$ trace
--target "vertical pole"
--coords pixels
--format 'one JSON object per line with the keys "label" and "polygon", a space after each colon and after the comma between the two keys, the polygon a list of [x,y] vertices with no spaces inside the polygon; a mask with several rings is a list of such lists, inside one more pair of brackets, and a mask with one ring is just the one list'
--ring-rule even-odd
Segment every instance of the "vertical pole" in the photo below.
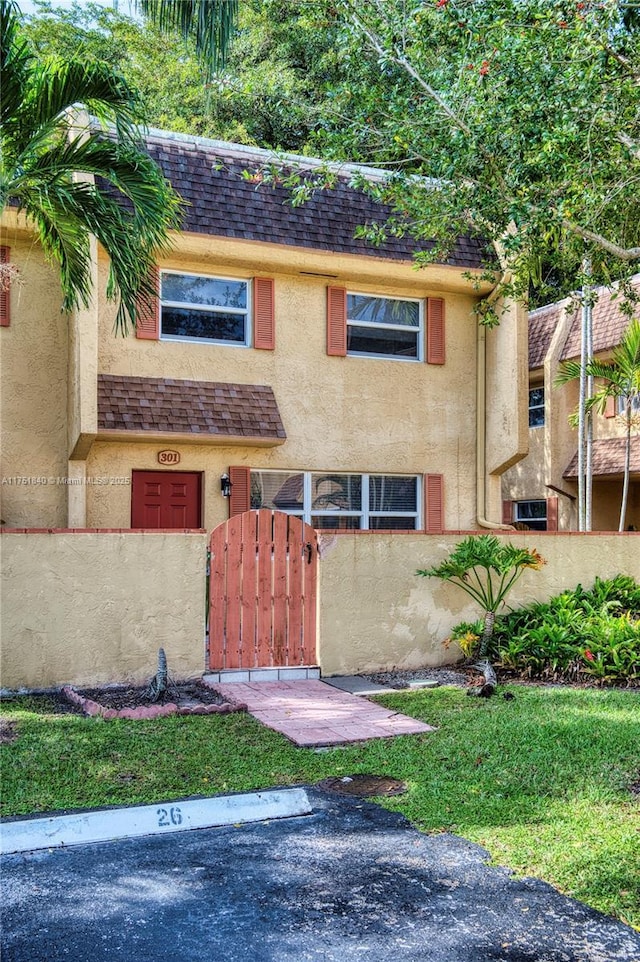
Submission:
{"label": "vertical pole", "polygon": [[[586,449],[585,460],[585,530],[588,532],[592,530],[592,497],[593,481],[592,460],[593,438],[593,415],[590,410],[585,416],[585,426],[586,432],[585,445]],[[583,289],[583,293],[585,317],[585,328],[587,363],[591,361],[593,354],[593,342],[591,268],[591,261],[586,257],[584,262],[585,278]],[[585,400],[593,395],[594,385],[594,379],[592,375],[587,375],[585,387]]]}
{"label": "vertical pole", "polygon": [[[585,508],[586,504],[585,491],[585,410],[586,388],[587,338],[587,324],[588,320],[586,307],[585,288],[583,280],[581,315],[581,342],[578,419],[578,530],[583,533],[586,529],[585,524]],[[585,276],[588,270],[587,259],[583,260],[583,272]]]}

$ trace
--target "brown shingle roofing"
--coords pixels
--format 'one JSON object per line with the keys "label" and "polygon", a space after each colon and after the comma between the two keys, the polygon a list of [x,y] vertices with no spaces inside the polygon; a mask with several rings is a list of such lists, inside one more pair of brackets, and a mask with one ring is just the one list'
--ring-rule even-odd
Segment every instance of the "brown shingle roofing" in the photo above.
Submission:
{"label": "brown shingle roofing", "polygon": [[[340,176],[335,189],[320,190],[307,202],[298,208],[290,204],[290,192],[281,185],[257,185],[242,174],[257,170],[268,158],[268,152],[220,142],[150,131],[146,139],[149,152],[187,204],[181,229],[191,232],[389,259],[411,260],[417,250],[429,250],[433,245],[428,241],[418,241],[410,237],[389,237],[378,246],[354,235],[357,227],[370,223],[382,224],[391,213],[391,208],[378,203],[366,194],[350,186],[347,177]],[[481,267],[494,260],[481,239],[467,236],[459,238],[446,263],[464,269]]]}
{"label": "brown shingle roofing", "polygon": [[[623,474],[625,453],[625,438],[611,438],[609,439],[598,439],[593,442],[593,450],[592,465],[594,477],[603,477]],[[631,438],[631,458],[630,469],[632,473],[640,473],[640,435]],[[564,472],[564,478],[573,479],[577,477],[577,467],[578,457],[577,452]]]}
{"label": "brown shingle roofing", "polygon": [[[629,318],[620,309],[621,298],[612,298],[611,292],[605,288],[598,289],[599,298],[593,309],[593,354],[611,349],[619,344],[622,337],[630,322]],[[577,311],[561,356],[563,360],[580,356],[581,324],[581,310]],[[636,275],[632,282],[634,287],[640,291],[640,275]],[[640,307],[635,305],[634,316],[640,316]]]}
{"label": "brown shingle roofing", "polygon": [[550,346],[551,339],[558,324],[562,319],[567,304],[565,300],[530,311],[529,318],[529,366],[531,370],[542,367]]}
{"label": "brown shingle roofing", "polygon": [[136,431],[157,434],[188,434],[195,438],[203,436],[241,437],[277,440],[284,440],[286,436],[272,388],[267,386],[110,375],[98,376],[98,431]]}

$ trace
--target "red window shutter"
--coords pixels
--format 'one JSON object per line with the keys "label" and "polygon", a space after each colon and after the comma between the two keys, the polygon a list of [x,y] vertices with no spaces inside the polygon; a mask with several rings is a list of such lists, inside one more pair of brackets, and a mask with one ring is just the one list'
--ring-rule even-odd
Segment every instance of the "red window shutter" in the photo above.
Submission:
{"label": "red window shutter", "polygon": [[607,397],[604,413],[605,418],[612,418],[616,416],[616,397]]}
{"label": "red window shutter", "polygon": [[255,277],[253,284],[253,307],[254,349],[275,350],[275,318],[274,279],[265,277]]}
{"label": "red window shutter", "polygon": [[513,525],[513,501],[509,500],[503,500],[502,505],[502,523],[505,525]]}
{"label": "red window shutter", "polygon": [[335,287],[327,287],[327,354],[331,356],[346,356],[347,344],[347,300],[346,289]]}
{"label": "red window shutter", "polygon": [[[0,282],[0,326],[8,327],[10,324],[10,277],[6,276]],[[10,260],[10,248],[7,246],[0,246],[0,265],[9,264]]]}
{"label": "red window shutter", "polygon": [[229,501],[229,517],[240,514],[250,509],[250,469],[242,466],[229,467],[229,476],[232,486]]}
{"label": "red window shutter", "polygon": [[159,288],[159,270],[154,267],[149,279],[156,294],[149,299],[139,296],[136,306],[136,338],[141,339],[147,339],[158,340],[160,335],[160,311]]}
{"label": "red window shutter", "polygon": [[427,363],[443,365],[445,361],[445,303],[443,298],[427,298]]}
{"label": "red window shutter", "polygon": [[443,475],[437,474],[427,474],[424,479],[425,489],[425,531],[428,533],[438,533],[444,531],[444,482]]}
{"label": "red window shutter", "polygon": [[547,508],[547,531],[558,531],[558,497],[551,497],[546,500]]}

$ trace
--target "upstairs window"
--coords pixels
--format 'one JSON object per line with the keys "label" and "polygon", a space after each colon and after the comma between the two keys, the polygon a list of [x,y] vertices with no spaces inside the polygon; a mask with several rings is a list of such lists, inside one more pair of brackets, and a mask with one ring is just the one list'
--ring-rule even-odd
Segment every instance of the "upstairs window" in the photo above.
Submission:
{"label": "upstairs window", "polygon": [[547,500],[525,500],[523,501],[516,501],[514,505],[514,521],[522,523],[529,529],[543,531],[547,530]]}
{"label": "upstairs window", "polygon": [[[627,395],[622,395],[617,397],[617,404],[616,406],[618,415],[626,415]],[[640,394],[636,394],[631,397],[631,410],[634,415],[640,412]]]}
{"label": "upstairs window", "polygon": [[545,409],[544,386],[529,389],[529,427],[532,428],[544,426],[545,420]]}
{"label": "upstairs window", "polygon": [[163,271],[160,280],[160,333],[162,339],[183,340],[197,340],[201,342],[246,345],[250,344],[249,301],[249,283],[245,280]]}
{"label": "upstairs window", "polygon": [[416,476],[380,475],[316,472],[293,472],[250,470],[251,508],[269,508],[300,516],[317,529],[415,530],[420,528],[420,479]]}
{"label": "upstairs window", "polygon": [[395,298],[351,293],[347,293],[347,354],[351,355],[412,360],[423,360],[424,322],[423,304],[420,300]]}

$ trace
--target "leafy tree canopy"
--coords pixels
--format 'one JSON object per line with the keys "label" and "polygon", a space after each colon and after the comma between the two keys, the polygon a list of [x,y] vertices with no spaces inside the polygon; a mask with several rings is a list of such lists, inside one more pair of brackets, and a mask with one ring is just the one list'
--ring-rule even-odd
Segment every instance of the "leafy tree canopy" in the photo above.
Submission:
{"label": "leafy tree canopy", "polygon": [[[446,250],[454,236],[472,224],[503,245],[515,271],[515,292],[525,292],[530,280],[561,279],[561,289],[542,290],[541,300],[556,299],[571,278],[575,288],[582,258],[589,253],[596,284],[630,276],[640,263],[640,99],[639,7],[635,3],[550,0],[409,0],[397,4],[376,0],[337,0],[336,6],[345,24],[343,38],[352,62],[361,62],[363,46],[376,55],[378,63],[376,82],[354,83],[355,72],[348,70],[334,97],[350,123],[326,132],[326,149],[356,159],[396,165],[401,173],[385,192],[418,236],[436,236]],[[418,173],[438,181],[425,186],[406,176]]]}

